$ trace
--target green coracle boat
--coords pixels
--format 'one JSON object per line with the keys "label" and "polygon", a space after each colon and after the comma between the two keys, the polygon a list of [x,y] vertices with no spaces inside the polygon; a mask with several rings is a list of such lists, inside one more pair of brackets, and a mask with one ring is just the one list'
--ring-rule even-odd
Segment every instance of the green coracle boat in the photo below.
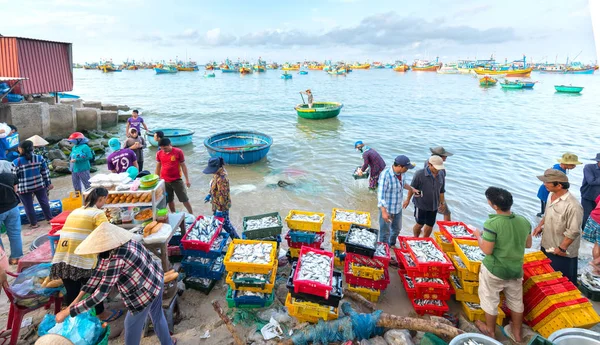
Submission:
{"label": "green coracle boat", "polygon": [[580,93],[583,89],[584,87],[573,86],[561,85],[556,85],[554,86],[557,92],[570,93]]}
{"label": "green coracle boat", "polygon": [[503,89],[521,89],[523,88],[523,84],[514,82],[505,82],[500,84]]}
{"label": "green coracle boat", "polygon": [[312,104],[312,108],[309,108],[308,104],[300,104],[295,107],[295,109],[300,117],[307,119],[314,119],[316,120],[332,118],[338,116],[343,106],[343,104],[335,102],[317,102]]}

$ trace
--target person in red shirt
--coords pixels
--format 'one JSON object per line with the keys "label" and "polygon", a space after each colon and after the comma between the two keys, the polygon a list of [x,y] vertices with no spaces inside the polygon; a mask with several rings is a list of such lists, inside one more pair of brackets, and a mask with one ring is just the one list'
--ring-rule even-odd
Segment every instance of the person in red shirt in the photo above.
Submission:
{"label": "person in red shirt", "polygon": [[[191,204],[187,195],[186,187],[190,188],[191,184],[189,179],[183,151],[180,149],[172,147],[170,139],[166,138],[162,138],[158,143],[160,149],[156,155],[157,166],[156,164],[155,174],[159,175],[165,182],[167,197],[167,202],[171,212],[175,212],[174,195],[176,194],[179,201],[183,203],[189,214],[193,214]],[[186,181],[184,186],[182,179],[182,173]]]}

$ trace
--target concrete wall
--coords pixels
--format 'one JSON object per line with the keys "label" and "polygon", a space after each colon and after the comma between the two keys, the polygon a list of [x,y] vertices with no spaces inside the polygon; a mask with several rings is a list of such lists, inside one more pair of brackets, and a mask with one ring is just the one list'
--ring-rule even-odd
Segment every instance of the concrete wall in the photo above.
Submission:
{"label": "concrete wall", "polygon": [[62,104],[71,105],[75,107],[76,108],[83,108],[83,100],[81,99],[72,99],[66,98],[64,99],[60,99],[60,103]]}
{"label": "concrete wall", "polygon": [[0,122],[4,122],[17,126],[21,139],[26,139],[36,134],[45,137],[50,136],[50,120],[49,109],[50,105],[46,103],[23,103],[19,104],[2,105],[2,110],[0,110]]}
{"label": "concrete wall", "polygon": [[57,104],[49,107],[50,123],[50,132],[52,136],[68,137],[71,133],[75,131],[76,127],[76,116],[75,109],[72,105],[64,104]]}
{"label": "concrete wall", "polygon": [[90,108],[94,108],[101,109],[102,107],[102,106],[101,102],[97,101],[84,101],[83,103],[83,107]]}
{"label": "concrete wall", "polygon": [[117,126],[118,122],[118,112],[116,111],[112,111],[102,110],[101,112],[100,110],[101,124],[101,129],[105,129]]}
{"label": "concrete wall", "polygon": [[101,121],[100,110],[95,108],[81,108],[75,110],[76,116],[76,129],[77,131],[101,129]]}

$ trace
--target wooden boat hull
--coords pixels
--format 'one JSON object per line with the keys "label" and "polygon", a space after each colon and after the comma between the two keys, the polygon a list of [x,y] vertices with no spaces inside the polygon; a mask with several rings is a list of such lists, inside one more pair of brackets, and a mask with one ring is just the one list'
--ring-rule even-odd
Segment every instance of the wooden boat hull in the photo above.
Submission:
{"label": "wooden boat hull", "polygon": [[559,85],[554,85],[555,89],[557,92],[568,93],[580,93],[583,89],[584,87],[571,86]]}
{"label": "wooden boat hull", "polygon": [[309,108],[307,104],[298,104],[295,108],[299,117],[307,119],[319,120],[332,118],[338,116],[341,111],[343,104],[335,102],[316,102],[318,103],[313,103],[312,108]]}
{"label": "wooden boat hull", "polygon": [[180,71],[189,71],[187,72],[197,71],[199,70],[198,67],[177,67],[177,70]]}
{"label": "wooden boat hull", "polygon": [[285,80],[288,79],[292,79],[292,75],[290,74],[282,74],[280,78]]}
{"label": "wooden boat hull", "polygon": [[402,66],[397,66],[393,67],[393,70],[397,72],[404,72],[408,71],[409,67],[406,65],[400,65]]}
{"label": "wooden boat hull", "polygon": [[262,66],[255,66],[253,67],[254,71],[261,73],[261,72],[265,72],[266,70],[266,68]]}
{"label": "wooden boat hull", "polygon": [[567,74],[594,74],[595,70],[595,68],[590,68],[588,69],[570,69],[565,72]]}
{"label": "wooden boat hull", "polygon": [[324,66],[309,66],[308,69],[311,70],[323,70]]}
{"label": "wooden boat hull", "polygon": [[221,69],[222,73],[238,73],[239,71],[240,70],[234,69]]}
{"label": "wooden boat hull", "polygon": [[282,67],[281,70],[286,71],[296,71],[300,70],[300,67],[298,66],[296,67]]}
{"label": "wooden boat hull", "polygon": [[205,73],[204,78],[215,78],[215,74],[213,73],[209,73],[211,74],[206,74]]}
{"label": "wooden boat hull", "polygon": [[481,86],[487,87],[496,85],[497,84],[497,80],[493,78],[489,77],[484,77],[479,80]]}
{"label": "wooden boat hull", "polygon": [[158,147],[158,143],[154,139],[154,135],[155,131],[161,131],[164,133],[164,137],[170,139],[173,146],[182,146],[187,145],[192,143],[193,139],[194,131],[186,129],[174,128],[161,128],[154,130],[146,132],[146,140],[153,146]]}
{"label": "wooden boat hull", "polygon": [[218,157],[222,158],[226,164],[239,165],[251,164],[257,162],[266,157],[274,140],[268,135],[259,132],[249,131],[229,131],[216,134],[209,137],[204,140],[204,145],[211,157]]}
{"label": "wooden boat hull", "polygon": [[306,71],[300,71],[299,74],[302,75],[306,75],[309,73]]}
{"label": "wooden boat hull", "polygon": [[421,67],[412,66],[412,70],[416,72],[436,72],[440,67],[436,65],[433,66]]}
{"label": "wooden boat hull", "polygon": [[179,72],[176,70],[178,69],[167,69],[155,67],[154,69],[157,75],[158,74],[171,74]]}
{"label": "wooden boat hull", "polygon": [[475,73],[478,75],[493,75],[497,76],[504,75],[508,77],[523,77],[525,78],[530,77],[533,68],[522,69],[512,70],[493,70],[483,69],[479,68],[481,69],[474,69]]}
{"label": "wooden boat hull", "polygon": [[241,74],[248,74],[252,73],[252,70],[249,68],[240,68],[239,71]]}
{"label": "wooden boat hull", "polygon": [[368,69],[372,66],[369,64],[365,64],[363,65],[351,65],[350,67],[353,69]]}
{"label": "wooden boat hull", "polygon": [[502,83],[500,84],[503,89],[522,89],[523,87],[523,85],[519,83]]}

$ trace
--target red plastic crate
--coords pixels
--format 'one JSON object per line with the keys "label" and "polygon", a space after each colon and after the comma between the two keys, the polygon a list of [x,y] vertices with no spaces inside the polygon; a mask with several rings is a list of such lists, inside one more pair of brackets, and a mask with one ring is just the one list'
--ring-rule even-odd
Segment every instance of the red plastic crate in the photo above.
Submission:
{"label": "red plastic crate", "polygon": [[550,283],[553,281],[545,281],[537,283],[530,288],[523,298],[525,305],[525,310],[530,310],[534,308],[547,296],[566,292],[570,291],[577,290],[577,287],[571,282],[567,280],[560,283]]}
{"label": "red plastic crate", "polygon": [[[378,257],[373,257],[373,258],[366,256],[358,254],[352,253],[348,253],[347,251],[346,255],[346,259],[352,261],[356,263],[359,263],[365,266],[371,267],[377,269],[387,269],[387,266],[385,262]],[[387,261],[388,266],[389,265],[389,261]]]}
{"label": "red plastic crate", "polygon": [[408,276],[412,278],[419,277],[440,278],[444,279],[448,279],[454,267],[450,261],[451,268],[446,268],[442,270],[429,270],[431,271],[424,270],[417,265],[413,266],[409,266],[408,262],[402,253],[406,253],[412,258],[414,257],[407,251],[402,250],[398,248],[393,248],[399,265],[405,269]]}
{"label": "red plastic crate", "polygon": [[436,222],[440,230],[447,238],[451,240],[454,239],[475,240],[477,238],[473,235],[472,237],[468,237],[462,236],[456,237],[452,236],[450,232],[446,229],[447,226],[451,226],[460,225],[464,226],[467,231],[468,232],[472,234],[473,234],[473,230],[469,226],[462,222],[452,221],[438,221]]}
{"label": "red plastic crate", "polygon": [[552,305],[532,321],[529,321],[529,322],[525,320],[524,322],[531,327],[535,326],[554,311],[558,309],[563,307],[577,305],[577,304],[586,303],[590,301],[586,298],[581,298],[575,300],[557,303]]}
{"label": "red plastic crate", "polygon": [[443,316],[443,314],[449,311],[449,307],[445,301],[440,301],[442,305],[442,306],[433,305],[427,304],[429,305],[420,306],[415,303],[415,299],[411,299],[411,302],[415,311],[418,315],[422,316],[425,314],[427,314],[439,316]]}
{"label": "red plastic crate", "polygon": [[551,261],[550,259],[544,259],[542,260],[538,260],[526,263],[523,264],[523,270],[524,272],[523,281],[527,281],[530,277],[547,273],[551,273],[555,271],[550,265]]}
{"label": "red plastic crate", "polygon": [[179,256],[181,255],[181,251],[179,246],[168,246],[167,248],[168,252],[168,256]]}
{"label": "red plastic crate", "polygon": [[287,240],[288,247],[293,248],[300,248],[303,246],[305,246],[317,249],[321,249],[321,244],[322,244],[324,240],[325,232],[321,232],[315,233],[318,239],[311,243],[297,242],[295,242],[291,241],[291,238],[289,232],[288,232],[285,237],[286,242]]}
{"label": "red plastic crate", "polygon": [[49,236],[53,236],[54,234],[62,229],[65,223],[67,218],[70,214],[73,211],[63,211],[55,217],[50,221],[51,227],[51,229],[48,233]]}
{"label": "red plastic crate", "polygon": [[204,218],[204,216],[200,215],[188,229],[185,235],[181,240],[181,244],[185,250],[199,250],[205,252],[209,252],[211,247],[213,243],[219,235],[221,233],[224,219],[219,217],[214,217],[222,222],[219,227],[215,232],[213,236],[209,242],[203,242],[196,240],[188,240],[187,237],[189,233],[193,228],[197,221]]}
{"label": "red plastic crate", "polygon": [[[434,239],[430,238],[404,237],[399,237],[401,241],[405,243],[408,250],[413,259],[416,264],[417,271],[421,273],[428,274],[430,278],[434,274],[438,277],[443,277],[448,278],[450,273],[455,270],[454,266],[451,261],[449,257],[444,253],[438,244]],[[426,263],[418,261],[416,256],[408,244],[410,240],[429,242],[439,250],[442,254],[446,261],[445,263],[439,262],[428,262]]]}
{"label": "red plastic crate", "polygon": [[388,244],[384,242],[379,242],[378,241],[378,245],[381,243],[385,246],[385,250],[386,256],[384,257],[378,256],[374,256],[373,259],[376,259],[382,262],[384,266],[382,267],[387,270],[389,266],[390,260],[391,262],[391,257],[390,248]]}
{"label": "red plastic crate", "polygon": [[[413,299],[416,298],[416,290],[414,287],[412,288],[409,287],[406,277],[406,272],[402,270],[398,270],[398,273],[403,284],[405,290],[409,299]],[[408,278],[412,280],[412,278],[408,277]]]}
{"label": "red plastic crate", "polygon": [[413,278],[413,283],[415,287],[416,293],[416,298],[429,299],[448,300],[451,296],[451,287],[447,280],[442,279],[443,283],[441,284],[431,282],[419,283],[417,282],[417,278]]}
{"label": "red plastic crate", "polygon": [[378,290],[385,290],[390,283],[390,279],[388,270],[384,270],[384,278],[376,281],[374,280],[358,277],[355,276],[349,273],[349,264],[350,264],[349,260],[345,260],[344,272],[346,283],[353,285],[364,287],[372,288]]}
{"label": "red plastic crate", "polygon": [[[331,284],[333,276],[334,266],[334,254],[330,252],[309,247],[303,246],[300,250],[299,256],[295,273],[293,278],[294,290],[295,293],[305,293],[321,297],[328,299],[332,288]],[[331,266],[330,271],[329,285],[322,284],[314,281],[302,280],[298,280],[297,278],[301,269],[302,261],[302,257],[310,252],[312,252],[330,257],[330,262]],[[346,265],[349,263],[346,260]]]}

